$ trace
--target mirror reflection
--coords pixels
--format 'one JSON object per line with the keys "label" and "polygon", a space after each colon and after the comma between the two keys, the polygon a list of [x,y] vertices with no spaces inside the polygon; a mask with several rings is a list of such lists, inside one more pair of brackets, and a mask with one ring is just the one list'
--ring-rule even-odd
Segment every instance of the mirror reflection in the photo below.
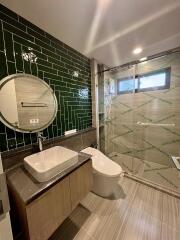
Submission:
{"label": "mirror reflection", "polygon": [[57,111],[57,102],[56,97],[49,85],[44,81],[34,76],[25,74],[14,74],[16,75],[11,75],[1,80],[0,85],[0,120],[7,126],[17,131],[24,132],[37,132],[42,130],[49,126],[55,118]]}

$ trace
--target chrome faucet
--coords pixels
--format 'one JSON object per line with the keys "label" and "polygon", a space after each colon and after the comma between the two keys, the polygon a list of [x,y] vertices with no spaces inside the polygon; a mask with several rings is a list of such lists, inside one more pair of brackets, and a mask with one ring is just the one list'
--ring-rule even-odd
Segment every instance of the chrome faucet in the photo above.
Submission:
{"label": "chrome faucet", "polygon": [[39,150],[42,151],[43,150],[43,146],[42,142],[47,138],[43,136],[43,132],[38,132],[38,140]]}

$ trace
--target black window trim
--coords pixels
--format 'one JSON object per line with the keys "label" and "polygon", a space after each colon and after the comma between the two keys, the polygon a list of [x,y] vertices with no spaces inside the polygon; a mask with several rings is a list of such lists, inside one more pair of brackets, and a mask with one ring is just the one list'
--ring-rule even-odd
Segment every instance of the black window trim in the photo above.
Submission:
{"label": "black window trim", "polygon": [[[171,71],[171,67],[167,67],[169,68],[165,68],[158,70],[153,71],[143,74],[136,75],[135,78],[136,79],[138,80],[138,85],[137,90],[136,88],[134,92],[133,90],[127,91],[119,91],[119,83],[120,81],[124,81],[131,80],[131,77],[127,77],[123,78],[117,80],[117,94],[126,94],[136,92],[134,93],[143,92],[152,91],[168,89],[170,88],[170,81]],[[143,77],[155,75],[160,73],[164,73],[165,71],[166,75],[166,81],[164,86],[160,86],[154,87],[144,88],[140,89],[139,87],[140,83],[140,78]]]}

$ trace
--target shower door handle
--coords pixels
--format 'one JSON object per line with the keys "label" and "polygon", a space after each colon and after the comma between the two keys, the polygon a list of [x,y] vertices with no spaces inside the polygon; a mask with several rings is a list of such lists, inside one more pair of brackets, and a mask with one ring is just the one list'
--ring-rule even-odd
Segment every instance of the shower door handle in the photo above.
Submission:
{"label": "shower door handle", "polygon": [[161,123],[163,124],[153,123],[142,122],[138,122],[135,124],[142,126],[150,126],[159,127],[157,126],[162,127],[175,127],[175,124],[174,123],[166,124]]}

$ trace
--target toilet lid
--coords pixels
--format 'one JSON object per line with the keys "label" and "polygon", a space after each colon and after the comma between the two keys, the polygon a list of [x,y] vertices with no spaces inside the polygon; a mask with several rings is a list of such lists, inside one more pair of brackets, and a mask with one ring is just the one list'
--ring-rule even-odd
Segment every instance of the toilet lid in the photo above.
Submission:
{"label": "toilet lid", "polygon": [[118,164],[114,162],[106,156],[103,153],[96,149],[90,147],[83,150],[81,151],[91,155],[92,155],[92,160],[93,168],[99,173],[103,175],[111,177],[115,177],[121,174],[122,173],[122,169]]}

